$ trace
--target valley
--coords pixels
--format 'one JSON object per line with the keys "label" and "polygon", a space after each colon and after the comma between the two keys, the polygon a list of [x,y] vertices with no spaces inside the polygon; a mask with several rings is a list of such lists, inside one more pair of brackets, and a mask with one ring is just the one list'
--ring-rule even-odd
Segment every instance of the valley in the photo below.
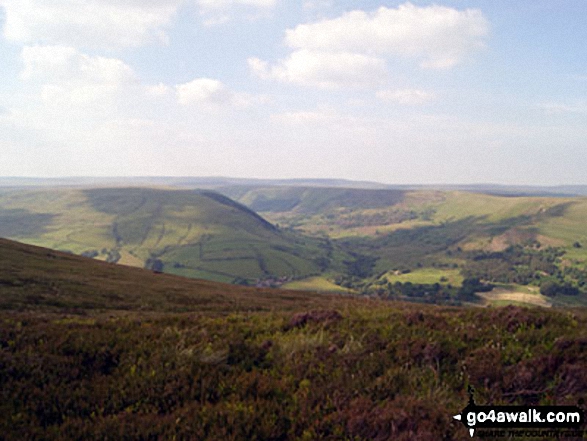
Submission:
{"label": "valley", "polygon": [[514,297],[498,296],[471,297],[462,286],[464,279],[478,280],[479,293],[488,288],[505,289],[508,284],[518,284],[512,292],[521,292],[528,286],[535,291],[541,305],[587,304],[586,268],[587,227],[583,220],[587,214],[587,199],[582,197],[497,195],[428,189],[421,190],[290,185],[228,185],[221,180],[209,183],[206,189],[135,187],[108,187],[0,188],[0,235],[24,242],[103,260],[182,276],[236,284],[351,293],[382,298],[455,304],[464,302],[500,304]]}

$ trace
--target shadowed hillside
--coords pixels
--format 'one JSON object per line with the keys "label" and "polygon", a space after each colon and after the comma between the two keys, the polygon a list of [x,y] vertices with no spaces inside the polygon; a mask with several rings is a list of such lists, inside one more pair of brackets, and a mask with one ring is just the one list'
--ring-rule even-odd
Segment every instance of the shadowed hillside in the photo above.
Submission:
{"label": "shadowed hillside", "polygon": [[283,186],[275,186],[271,187],[221,187],[216,190],[237,200],[257,212],[292,212],[305,215],[313,215],[343,208],[354,209],[364,209],[387,208],[402,201],[404,192],[399,190],[373,189],[304,187]]}
{"label": "shadowed hillside", "polygon": [[489,303],[513,302],[547,305],[587,304],[587,225],[584,221],[587,214],[587,199],[578,197],[502,196],[452,191],[411,191],[299,188],[274,187],[270,188],[233,188],[226,190],[236,199],[259,210],[274,223],[301,233],[329,239],[333,247],[348,252],[353,257],[344,261],[346,268],[329,280],[314,277],[287,286],[323,287],[332,282],[353,292],[395,298],[408,298],[419,301],[443,302],[449,299],[474,297],[458,295],[453,286],[460,287],[465,279],[482,290],[475,280],[481,280],[497,284],[495,293],[482,296]]}

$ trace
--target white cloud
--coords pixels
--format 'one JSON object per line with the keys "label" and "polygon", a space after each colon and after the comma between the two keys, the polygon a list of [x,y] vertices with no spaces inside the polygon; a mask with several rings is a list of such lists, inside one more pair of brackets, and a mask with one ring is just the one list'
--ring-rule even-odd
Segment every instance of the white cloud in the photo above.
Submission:
{"label": "white cloud", "polygon": [[84,54],[71,47],[61,46],[30,46],[23,48],[21,56],[24,66],[20,76],[24,81],[37,83],[41,84],[41,97],[45,103],[82,104],[105,102],[120,92],[123,85],[131,85],[137,81],[132,69],[121,60]]}
{"label": "white cloud", "polygon": [[417,7],[407,2],[396,9],[382,7],[371,13],[360,10],[348,12],[339,17],[300,25],[286,31],[284,43],[293,50],[290,55],[273,65],[257,58],[248,59],[251,71],[261,78],[329,88],[344,86],[375,86],[387,76],[386,59],[393,57],[411,58],[417,61],[421,68],[449,69],[462,61],[470,54],[484,45],[484,40],[488,33],[488,23],[480,11],[468,9],[463,11],[441,6]]}
{"label": "white cloud", "polygon": [[262,95],[256,96],[246,93],[232,91],[219,80],[207,78],[198,78],[189,82],[175,86],[178,103],[185,106],[194,104],[195,105],[219,107],[223,106],[227,106],[239,108],[248,107],[257,103],[263,103],[267,101],[267,97]]}
{"label": "white cloud", "polygon": [[185,0],[120,0],[0,0],[0,6],[5,8],[6,22],[4,28],[4,35],[8,40],[24,43],[38,43],[65,45],[79,47],[136,47],[151,41],[165,42],[167,38],[164,31],[165,26],[169,24],[178,7]]}
{"label": "white cloud", "polygon": [[207,104],[221,104],[229,102],[232,94],[220,81],[207,78],[199,78],[193,80],[190,82],[176,86],[177,97],[180,104],[185,105],[194,103]]}
{"label": "white cloud", "polygon": [[170,93],[172,89],[167,85],[163,83],[160,83],[156,85],[151,85],[146,87],[146,94],[151,97],[156,98],[167,96]]}
{"label": "white cloud", "polygon": [[28,46],[23,48],[21,55],[24,67],[20,78],[28,79],[59,80],[82,79],[93,82],[110,83],[119,83],[132,80],[134,76],[133,70],[122,61],[118,59],[86,55],[71,47],[63,46]]}
{"label": "white cloud", "polygon": [[295,28],[286,31],[285,43],[292,48],[335,52],[339,51],[410,57],[419,58],[421,67],[449,68],[455,65],[471,52],[483,46],[483,39],[488,35],[488,23],[479,10],[470,10],[460,11],[447,7],[439,6],[419,7],[407,3],[395,9],[381,7],[371,14],[360,10],[348,12],[337,18],[324,20],[310,24],[299,25]]}
{"label": "white cloud", "polygon": [[293,51],[288,58],[271,67],[265,62],[257,58],[248,58],[248,64],[254,74],[263,79],[270,78],[307,86],[314,86],[324,88],[334,88],[346,86],[356,87],[375,86],[385,75],[385,61],[380,58],[355,53],[341,52],[334,53],[303,50]]}
{"label": "white cloud", "polygon": [[384,101],[394,102],[399,104],[410,105],[417,105],[426,103],[432,101],[435,97],[434,93],[416,89],[400,89],[396,90],[382,90],[377,92],[376,97]]}

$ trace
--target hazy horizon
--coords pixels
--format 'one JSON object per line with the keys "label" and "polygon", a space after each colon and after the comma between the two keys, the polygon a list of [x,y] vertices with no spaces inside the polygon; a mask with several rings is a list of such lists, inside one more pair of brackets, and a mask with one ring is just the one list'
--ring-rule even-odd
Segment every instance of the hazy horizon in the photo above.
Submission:
{"label": "hazy horizon", "polygon": [[587,184],[585,144],[587,137],[587,70],[585,54],[587,3],[581,0],[555,2],[543,0],[503,1],[488,0],[392,1],[177,0],[143,1],[55,0],[51,2],[0,0],[0,176],[32,178],[105,177],[237,177],[241,179],[342,179],[396,185],[490,185],[547,186]]}

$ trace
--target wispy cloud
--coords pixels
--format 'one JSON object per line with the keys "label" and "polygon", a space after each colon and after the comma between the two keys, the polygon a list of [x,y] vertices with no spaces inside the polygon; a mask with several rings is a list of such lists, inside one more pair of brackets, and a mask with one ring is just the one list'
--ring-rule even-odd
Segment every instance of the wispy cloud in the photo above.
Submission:
{"label": "wispy cloud", "polygon": [[427,91],[415,89],[398,89],[396,90],[381,90],[376,93],[377,98],[381,100],[406,105],[418,105],[427,103],[433,101],[435,98],[435,94]]}
{"label": "wispy cloud", "polygon": [[545,103],[540,103],[537,107],[547,113],[552,115],[559,114],[587,114],[587,103],[579,103],[571,104],[563,103],[547,102]]}
{"label": "wispy cloud", "polygon": [[102,48],[135,47],[154,41],[166,43],[167,39],[165,30],[183,0],[166,0],[150,1],[128,0],[117,2],[97,0],[71,0],[57,1],[35,0],[0,0],[0,6],[4,7],[6,15],[4,35],[8,40],[23,43],[38,43],[65,45],[79,47],[97,47]]}
{"label": "wispy cloud", "polygon": [[28,46],[23,48],[21,56],[23,67],[20,78],[28,82],[33,82],[41,86],[41,98],[48,103],[57,103],[73,105],[82,105],[107,101],[117,95],[124,85],[134,84],[136,80],[135,72],[120,59],[97,56],[90,56],[70,47],[64,46]]}
{"label": "wispy cloud", "polygon": [[220,107],[227,106],[238,108],[248,107],[255,104],[265,102],[269,99],[263,95],[254,95],[242,92],[236,92],[230,89],[219,80],[207,78],[198,78],[189,82],[175,86],[176,94],[178,103],[184,106],[194,105]]}

